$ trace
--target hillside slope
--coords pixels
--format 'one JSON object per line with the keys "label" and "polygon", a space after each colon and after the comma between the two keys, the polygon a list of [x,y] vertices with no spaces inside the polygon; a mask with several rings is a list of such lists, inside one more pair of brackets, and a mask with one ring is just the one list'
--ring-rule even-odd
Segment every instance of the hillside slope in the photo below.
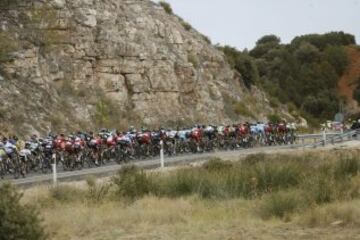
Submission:
{"label": "hillside slope", "polygon": [[350,63],[341,79],[340,79],[339,83],[339,87],[338,89],[339,95],[345,97],[346,101],[347,111],[350,113],[356,113],[360,112],[360,108],[357,102],[353,97],[353,93],[359,83],[356,81],[360,76],[360,50],[356,48],[351,47],[347,47],[347,52],[349,60]]}
{"label": "hillside slope", "polygon": [[129,125],[145,125],[153,127],[164,125],[188,124],[198,122],[219,123],[255,119],[265,119],[268,114],[274,113],[262,91],[254,89],[250,91],[245,88],[240,75],[235,73],[224,59],[224,55],[209,43],[205,37],[191,28],[177,16],[166,13],[162,7],[150,1],[120,0],[106,0],[102,1],[88,0],[17,0],[0,2],[0,24],[1,28],[0,41],[7,39],[9,47],[6,60],[0,64],[0,99],[3,105],[0,109],[0,127],[2,131],[22,133],[74,130],[80,128],[91,128],[103,126],[125,128]]}

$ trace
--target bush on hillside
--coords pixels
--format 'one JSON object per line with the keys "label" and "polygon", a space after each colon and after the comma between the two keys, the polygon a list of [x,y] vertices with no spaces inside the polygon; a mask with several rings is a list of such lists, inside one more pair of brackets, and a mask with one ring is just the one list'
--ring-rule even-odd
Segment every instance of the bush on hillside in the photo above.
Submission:
{"label": "bush on hillside", "polygon": [[192,26],[188,23],[184,21],[181,21],[181,23],[185,30],[190,31],[192,28]]}
{"label": "bush on hillside", "polygon": [[281,117],[279,115],[275,114],[271,114],[267,116],[268,120],[272,123],[279,123],[281,121]]}
{"label": "bush on hillside", "polygon": [[172,8],[170,4],[164,1],[160,1],[159,3],[162,8],[164,9],[167,14],[172,15],[173,13],[173,12]]}
{"label": "bush on hillside", "polygon": [[226,46],[222,47],[217,47],[225,53],[225,56],[230,65],[241,74],[242,77],[246,87],[250,88],[252,84],[253,85],[258,82],[259,76],[257,67],[253,59],[246,53],[241,52],[234,48],[229,46]]}
{"label": "bush on hillside", "polygon": [[5,32],[1,32],[1,29],[0,31],[0,63],[4,61],[8,60],[9,54],[12,51],[16,50],[16,45],[13,39]]}

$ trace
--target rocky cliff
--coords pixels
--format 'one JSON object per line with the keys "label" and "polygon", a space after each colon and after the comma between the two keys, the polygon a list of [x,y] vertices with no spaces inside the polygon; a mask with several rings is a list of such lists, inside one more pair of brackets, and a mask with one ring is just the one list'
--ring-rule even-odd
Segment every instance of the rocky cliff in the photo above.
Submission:
{"label": "rocky cliff", "polygon": [[147,0],[0,0],[0,42],[3,46],[0,69],[0,126],[3,131],[29,133],[33,131],[70,130],[80,128],[90,128],[102,126],[125,127],[131,124],[153,126],[202,122],[220,123],[259,118],[263,119],[272,111],[263,93],[255,89],[251,91],[244,88],[240,76],[233,71],[226,62],[222,53],[214,48],[205,37],[192,28],[180,18],[164,11],[163,7]]}

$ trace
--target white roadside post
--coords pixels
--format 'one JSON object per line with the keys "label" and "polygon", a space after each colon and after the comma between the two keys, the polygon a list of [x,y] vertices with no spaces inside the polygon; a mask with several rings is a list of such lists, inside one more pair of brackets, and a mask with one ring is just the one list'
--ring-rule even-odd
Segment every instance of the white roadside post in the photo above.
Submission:
{"label": "white roadside post", "polygon": [[326,128],[324,128],[323,135],[323,145],[326,146]]}
{"label": "white roadside post", "polygon": [[55,157],[54,162],[52,165],[53,179],[53,185],[56,186],[57,184],[57,170],[56,163],[56,159]]}
{"label": "white roadside post", "polygon": [[163,145],[164,145],[162,140],[160,140],[160,163],[161,169],[164,169],[164,149]]}

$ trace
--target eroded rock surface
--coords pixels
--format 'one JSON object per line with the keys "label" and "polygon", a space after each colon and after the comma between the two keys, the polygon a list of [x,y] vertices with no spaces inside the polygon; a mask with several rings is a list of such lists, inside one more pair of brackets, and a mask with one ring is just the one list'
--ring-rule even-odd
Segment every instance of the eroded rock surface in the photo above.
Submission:
{"label": "eroded rock surface", "polygon": [[[220,123],[250,118],[247,116],[231,116],[225,111],[228,103],[224,97],[242,101],[250,96],[251,92],[243,87],[241,77],[233,71],[226,62],[222,53],[209,44],[201,34],[192,29],[187,31],[178,16],[167,14],[159,5],[147,0],[16,0],[12,4],[10,0],[1,2],[0,25],[3,33],[16,43],[16,50],[12,50],[9,59],[1,64],[0,99],[4,104],[1,109],[2,127],[6,126],[9,131],[48,131],[58,129],[90,128],[102,125],[126,126],[131,123],[140,125],[144,124],[156,127],[163,123],[205,122]],[[263,112],[254,111],[255,117],[262,118],[271,111],[264,97],[256,102],[265,106]],[[250,109],[256,108],[254,103],[246,103]]]}

